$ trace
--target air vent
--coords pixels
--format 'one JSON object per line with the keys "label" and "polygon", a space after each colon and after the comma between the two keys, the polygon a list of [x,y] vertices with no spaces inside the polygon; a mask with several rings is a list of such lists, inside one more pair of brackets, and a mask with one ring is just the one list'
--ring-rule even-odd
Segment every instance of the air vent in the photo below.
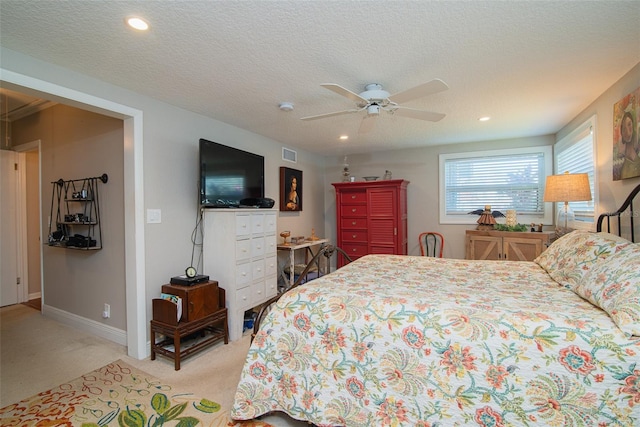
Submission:
{"label": "air vent", "polygon": [[283,147],[282,150],[282,159],[288,161],[295,163],[297,163],[297,152],[287,148]]}

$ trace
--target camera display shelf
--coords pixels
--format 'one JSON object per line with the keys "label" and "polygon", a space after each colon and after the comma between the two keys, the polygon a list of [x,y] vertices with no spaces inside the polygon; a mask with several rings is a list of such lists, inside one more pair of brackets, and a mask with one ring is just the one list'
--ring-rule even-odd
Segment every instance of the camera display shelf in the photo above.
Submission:
{"label": "camera display shelf", "polygon": [[48,246],[85,251],[98,250],[102,249],[102,236],[100,220],[99,191],[99,183],[107,184],[108,180],[107,173],[100,176],[71,180],[60,179],[51,183],[53,186],[49,229]]}

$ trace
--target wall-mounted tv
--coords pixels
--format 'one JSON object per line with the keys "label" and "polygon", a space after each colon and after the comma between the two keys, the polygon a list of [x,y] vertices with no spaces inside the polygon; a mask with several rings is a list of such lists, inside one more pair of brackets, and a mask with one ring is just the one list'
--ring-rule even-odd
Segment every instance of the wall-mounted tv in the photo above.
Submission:
{"label": "wall-mounted tv", "polygon": [[200,180],[200,192],[199,197],[201,207],[210,208],[238,207],[243,198],[264,198],[264,157],[238,149],[203,139],[199,139]]}

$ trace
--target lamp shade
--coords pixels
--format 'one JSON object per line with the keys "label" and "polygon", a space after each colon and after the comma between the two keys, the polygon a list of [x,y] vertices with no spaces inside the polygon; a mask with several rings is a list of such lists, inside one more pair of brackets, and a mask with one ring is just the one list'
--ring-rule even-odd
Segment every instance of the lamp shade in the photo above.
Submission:
{"label": "lamp shade", "polygon": [[561,202],[584,201],[592,200],[589,181],[588,174],[584,173],[571,174],[567,173],[556,175],[547,176],[543,202]]}

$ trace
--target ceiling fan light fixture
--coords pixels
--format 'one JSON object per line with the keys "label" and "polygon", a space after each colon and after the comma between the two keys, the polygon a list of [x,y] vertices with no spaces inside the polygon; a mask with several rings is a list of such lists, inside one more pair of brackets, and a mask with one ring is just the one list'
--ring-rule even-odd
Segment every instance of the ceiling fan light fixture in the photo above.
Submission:
{"label": "ceiling fan light fixture", "polygon": [[367,107],[367,115],[379,115],[380,111],[380,106],[375,104],[372,104]]}

